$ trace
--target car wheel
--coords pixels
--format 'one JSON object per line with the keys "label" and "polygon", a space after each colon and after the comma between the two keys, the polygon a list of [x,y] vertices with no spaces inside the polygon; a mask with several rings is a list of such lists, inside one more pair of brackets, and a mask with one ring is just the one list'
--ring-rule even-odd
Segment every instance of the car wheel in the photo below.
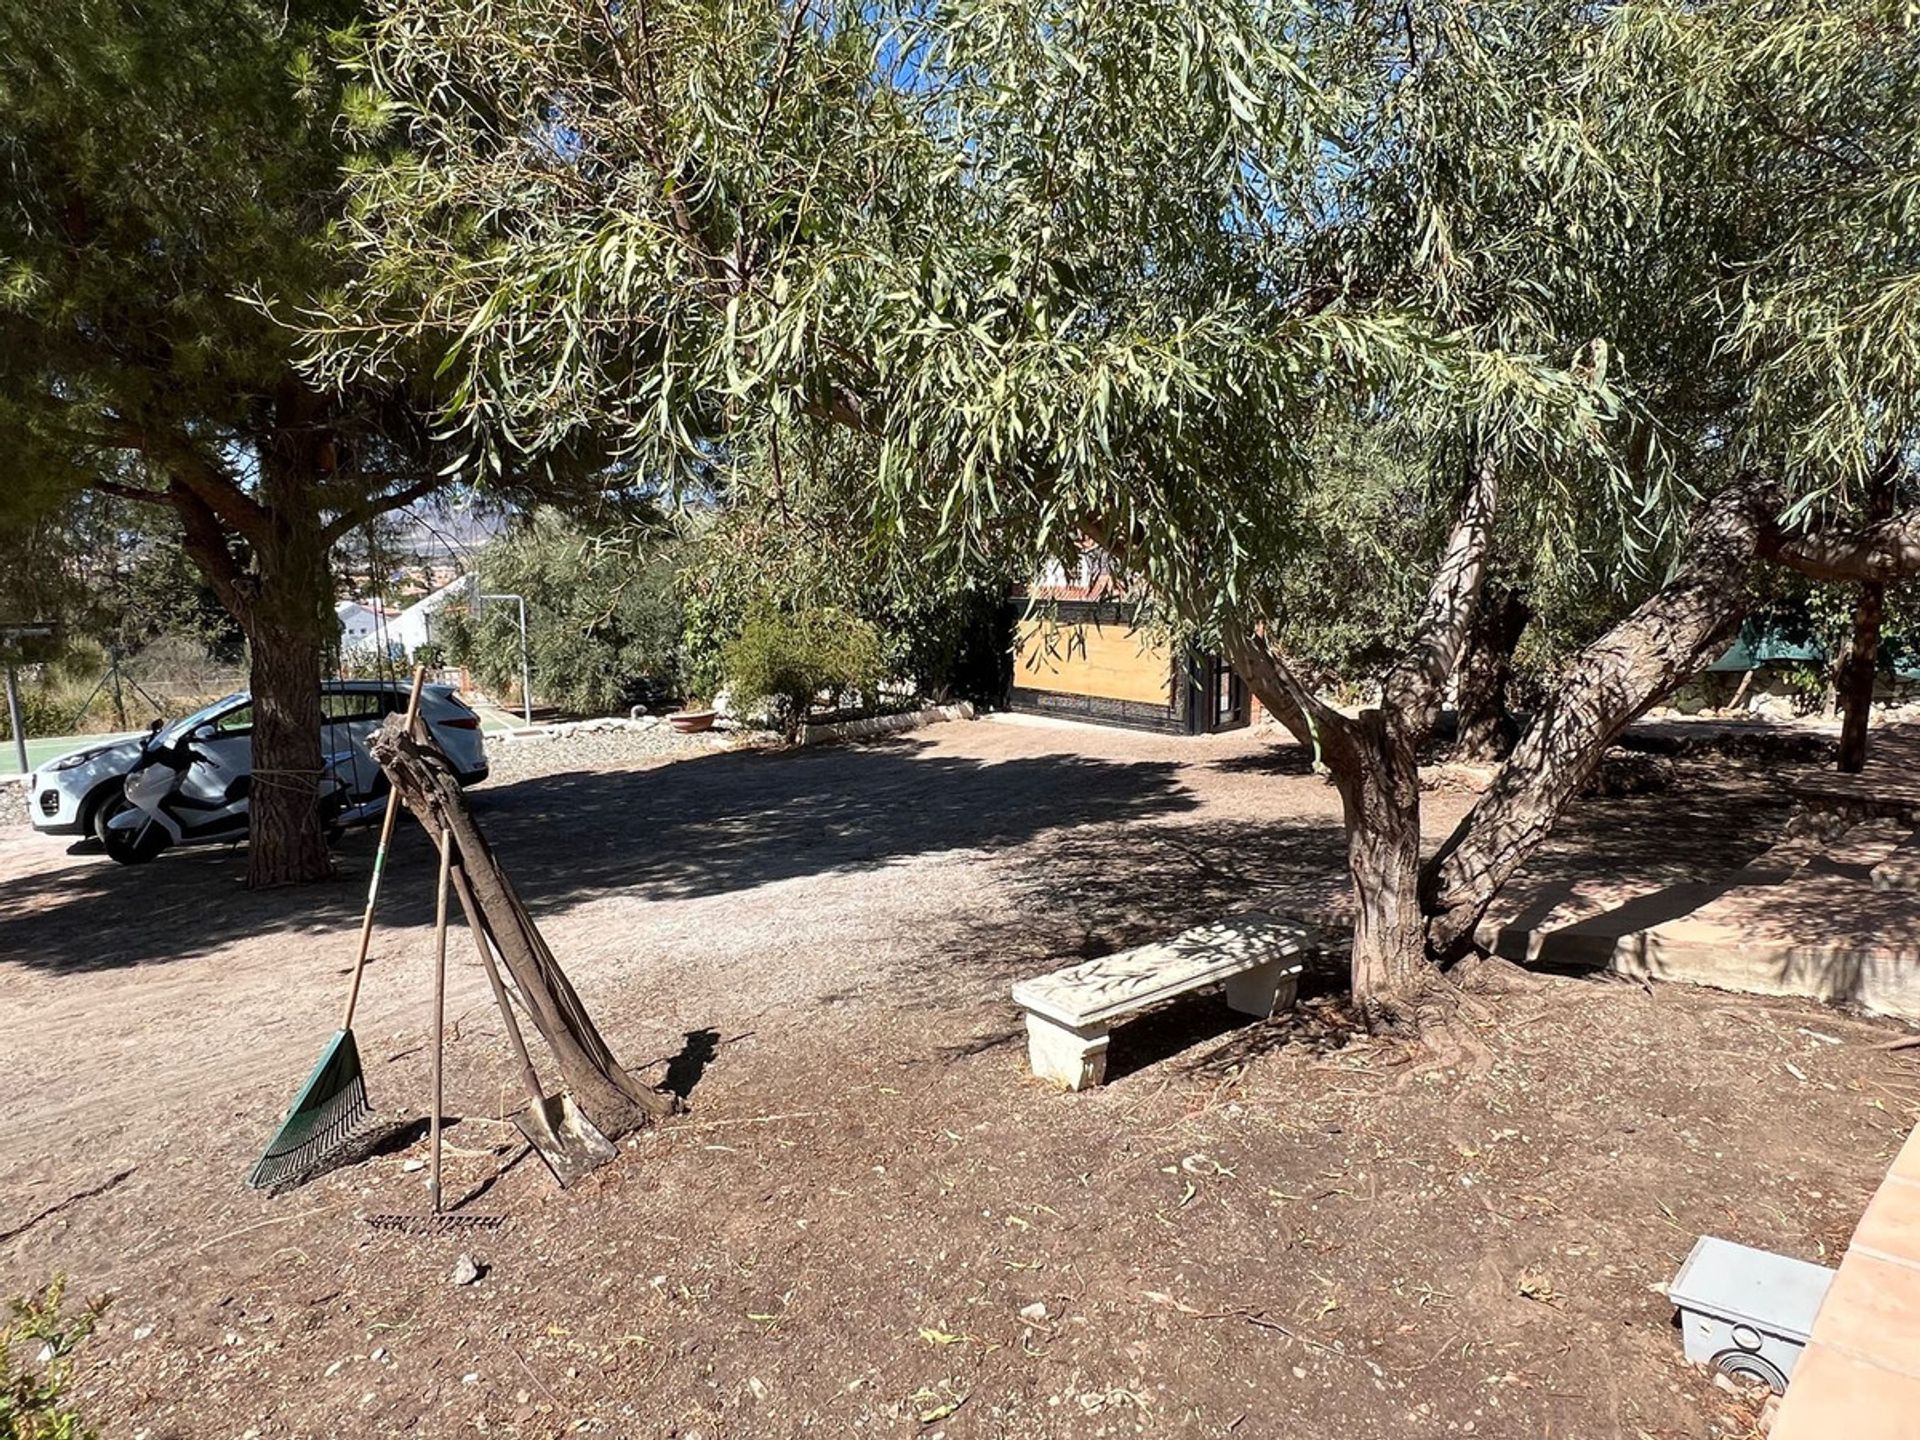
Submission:
{"label": "car wheel", "polygon": [[84,801],[82,831],[104,848],[107,838],[106,824],[110,810],[125,808],[123,778],[114,778],[97,787]]}
{"label": "car wheel", "polygon": [[117,792],[100,806],[96,821],[97,831],[109,856],[118,863],[130,865],[146,863],[167,848],[171,838],[163,827],[150,819],[136,829],[115,829],[108,824],[114,816],[133,808],[122,793]]}

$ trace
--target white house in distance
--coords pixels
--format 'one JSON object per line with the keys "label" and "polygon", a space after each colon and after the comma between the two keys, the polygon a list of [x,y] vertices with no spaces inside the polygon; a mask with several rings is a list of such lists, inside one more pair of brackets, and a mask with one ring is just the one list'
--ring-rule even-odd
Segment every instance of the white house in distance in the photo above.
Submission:
{"label": "white house in distance", "polygon": [[342,650],[349,650],[365,646],[378,645],[377,632],[391,620],[391,613],[377,601],[344,600],[337,603],[335,609],[340,624]]}
{"label": "white house in distance", "polygon": [[475,588],[473,576],[460,576],[400,610],[391,610],[377,600],[344,600],[335,605],[342,632],[341,640],[343,651],[360,647],[398,646],[410,661],[418,648],[436,639],[435,621],[439,611],[450,601],[469,601]]}

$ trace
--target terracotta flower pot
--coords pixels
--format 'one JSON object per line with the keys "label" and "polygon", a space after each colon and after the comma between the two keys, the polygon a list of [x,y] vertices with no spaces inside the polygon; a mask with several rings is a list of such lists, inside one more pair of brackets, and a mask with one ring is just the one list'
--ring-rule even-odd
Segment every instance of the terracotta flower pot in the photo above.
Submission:
{"label": "terracotta flower pot", "polygon": [[707,731],[713,724],[716,713],[713,709],[690,709],[671,713],[666,717],[671,726],[678,732],[691,734]]}

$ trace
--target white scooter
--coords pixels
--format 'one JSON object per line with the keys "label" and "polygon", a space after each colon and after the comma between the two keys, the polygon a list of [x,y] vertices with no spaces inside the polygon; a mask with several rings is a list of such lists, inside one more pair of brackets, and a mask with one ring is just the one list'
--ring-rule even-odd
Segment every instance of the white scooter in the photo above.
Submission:
{"label": "white scooter", "polygon": [[[164,744],[158,741],[161,725],[156,721],[143,744],[140,756],[124,779],[122,793],[105,806],[101,836],[109,857],[122,864],[143,864],[175,844],[244,840],[248,833],[252,775],[244,763],[245,750],[228,744],[195,744],[213,737],[205,726]],[[330,832],[360,815],[346,813],[347,790],[335,770],[338,762],[352,757],[329,756],[320,791],[321,812]],[[362,804],[355,812],[373,808]]]}

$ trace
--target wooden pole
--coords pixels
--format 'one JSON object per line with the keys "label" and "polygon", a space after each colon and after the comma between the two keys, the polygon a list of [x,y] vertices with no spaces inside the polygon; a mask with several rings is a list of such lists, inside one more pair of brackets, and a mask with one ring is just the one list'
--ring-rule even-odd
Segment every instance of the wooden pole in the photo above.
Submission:
{"label": "wooden pole", "polygon": [[[364,969],[369,951],[378,895],[390,843],[400,805],[398,793],[390,788],[372,868],[350,989],[340,1027],[342,1031],[350,1030],[360,992]],[[415,667],[405,721],[410,733],[415,723],[424,677],[424,667]]]}
{"label": "wooden pole", "polygon": [[437,1216],[442,1210],[441,1147],[446,956],[448,924],[448,902],[453,841],[451,833],[442,833],[436,905],[435,958],[433,997],[433,1044],[431,1070],[432,1108],[430,1118],[430,1167],[429,1186],[432,1212]]}
{"label": "wooden pole", "polygon": [[411,735],[391,716],[369,741],[369,749],[404,802],[438,846],[450,834],[461,858],[463,901],[470,895],[475,915],[470,922],[485,935],[518,988],[529,1015],[554,1057],[564,1088],[595,1128],[612,1140],[679,1110],[678,1097],[638,1082],[620,1065],[521,901],[478,826],[448,762],[428,734]]}

